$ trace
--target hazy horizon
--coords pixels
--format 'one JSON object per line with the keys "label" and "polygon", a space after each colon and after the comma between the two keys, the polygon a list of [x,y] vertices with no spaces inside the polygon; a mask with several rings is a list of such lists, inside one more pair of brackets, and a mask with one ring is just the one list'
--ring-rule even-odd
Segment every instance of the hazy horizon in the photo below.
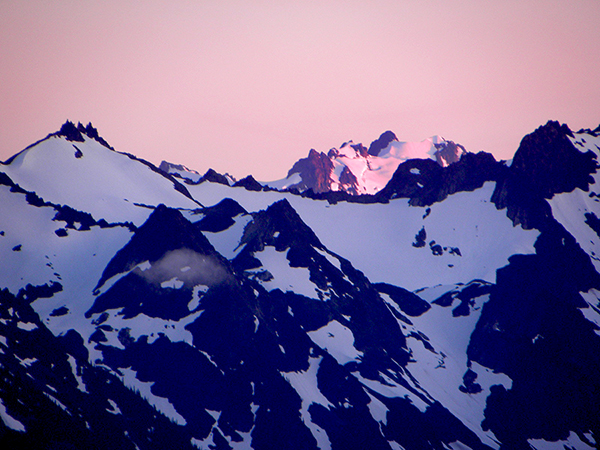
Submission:
{"label": "hazy horizon", "polygon": [[600,69],[600,3],[593,0],[520,2],[507,0],[492,3],[470,0],[441,2],[429,1],[302,1],[298,2],[250,1],[116,1],[34,0],[27,2],[7,1],[0,3],[0,151],[2,161],[57,129],[67,120],[93,123],[103,137],[118,150],[131,153],[159,165],[162,159],[203,172],[210,168],[240,177],[250,174],[263,181],[283,178],[295,161],[306,156],[311,148],[325,152],[350,140],[368,145],[389,129],[402,141],[420,141],[437,134],[461,144],[471,152],[489,151],[499,159],[510,159],[524,136],[551,119],[567,124],[574,130],[597,127],[600,122],[600,87],[597,80]]}

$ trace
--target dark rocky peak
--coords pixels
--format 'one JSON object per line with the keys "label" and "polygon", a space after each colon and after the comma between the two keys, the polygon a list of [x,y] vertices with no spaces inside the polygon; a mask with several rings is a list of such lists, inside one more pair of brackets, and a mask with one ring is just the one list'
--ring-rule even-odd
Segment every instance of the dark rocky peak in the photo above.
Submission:
{"label": "dark rocky peak", "polygon": [[229,198],[226,198],[214,206],[204,208],[199,211],[205,216],[195,224],[200,231],[219,232],[228,228],[236,222],[232,219],[241,214],[247,214],[246,210],[234,200]]}
{"label": "dark rocky peak", "polygon": [[273,245],[278,251],[282,251],[293,246],[312,246],[318,248],[324,248],[312,230],[305,224],[297,213],[290,204],[287,199],[282,199],[268,207],[266,210],[260,211],[254,215],[253,221],[248,224],[245,229],[241,240],[240,245],[246,244],[246,249],[253,251],[261,251],[265,245]]}
{"label": "dark rocky peak", "polygon": [[75,124],[68,120],[61,126],[60,130],[55,134],[59,136],[64,136],[68,141],[85,142],[81,132]]}
{"label": "dark rocky peak", "polygon": [[130,270],[135,266],[145,261],[154,262],[162,258],[167,252],[180,249],[187,249],[198,254],[213,256],[218,259],[223,259],[215,250],[210,243],[198,228],[182,216],[178,210],[167,207],[161,203],[156,208],[143,225],[138,228],[128,243],[114,256],[105,269],[98,283],[97,288],[101,287],[105,281],[115,275]]}
{"label": "dark rocky peak", "polygon": [[331,180],[330,176],[334,166],[329,156],[324,153],[320,153],[311,148],[307,158],[304,158],[297,161],[288,173],[287,178],[296,173],[301,174],[302,182],[298,187],[299,190],[310,189],[317,193],[329,191],[331,186]]}
{"label": "dark rocky peak", "polygon": [[462,155],[467,153],[466,149],[463,146],[452,141],[445,141],[438,144],[434,144],[437,150],[434,154],[437,162],[443,167],[445,167],[451,164],[458,162],[461,158]]}
{"label": "dark rocky peak", "polygon": [[398,141],[398,139],[393,132],[388,130],[382,134],[379,138],[372,142],[368,150],[368,154],[374,156],[378,156],[381,151],[387,147],[390,143],[394,141]]}
{"label": "dark rocky peak", "polygon": [[114,148],[108,144],[106,140],[100,136],[97,129],[89,122],[87,126],[85,126],[79,122],[77,126],[71,121],[67,120],[61,127],[59,131],[54,135],[63,136],[69,141],[84,142],[84,134],[90,138],[95,140],[104,146],[114,151]]}
{"label": "dark rocky peak", "polygon": [[215,183],[223,184],[224,185],[229,186],[229,180],[223,175],[210,168],[202,177],[199,182],[200,183],[207,181]]}
{"label": "dark rocky peak", "polygon": [[369,150],[361,143],[357,143],[359,144],[351,144],[351,146],[354,150],[358,152],[360,156],[365,157],[367,157],[369,153]]}
{"label": "dark rocky peak", "polygon": [[250,191],[259,191],[263,190],[263,186],[251,175],[249,175],[244,178],[236,182],[233,186],[234,187],[242,187]]}
{"label": "dark rocky peak", "polygon": [[[369,155],[368,150],[362,143],[354,144],[353,141],[349,141],[342,144],[339,148],[343,148],[349,146],[356,151],[358,155],[362,157],[366,157]],[[331,148],[328,153],[328,157],[333,159],[339,155],[339,150],[335,148]]]}
{"label": "dark rocky peak", "polygon": [[596,156],[591,152],[581,153],[568,138],[574,135],[566,124],[562,125],[555,121],[550,121],[524,137],[514,157],[506,178],[498,184],[494,193],[493,200],[498,208],[507,208],[507,213],[515,225],[520,224],[525,228],[538,228],[551,214],[548,204],[544,201],[559,193],[572,191],[577,188],[587,191],[593,180],[591,176],[597,168]]}
{"label": "dark rocky peak", "polygon": [[487,181],[496,181],[502,177],[506,167],[501,163],[496,161],[492,154],[484,152],[474,153],[464,153],[459,161],[444,167],[430,159],[413,159],[400,164],[393,176],[384,189],[374,196],[377,201],[385,202],[395,198],[409,198],[412,206],[427,206],[440,201],[452,194],[463,191],[472,191],[481,187]]}

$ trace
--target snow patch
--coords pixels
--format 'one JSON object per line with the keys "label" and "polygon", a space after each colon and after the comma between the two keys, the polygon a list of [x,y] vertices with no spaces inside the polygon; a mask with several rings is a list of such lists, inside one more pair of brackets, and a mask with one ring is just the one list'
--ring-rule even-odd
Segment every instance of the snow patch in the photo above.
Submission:
{"label": "snow patch", "polygon": [[343,365],[352,362],[360,361],[364,353],[357,350],[354,346],[354,336],[352,332],[349,328],[334,320],[318,330],[312,331],[307,333],[312,341],[336,359],[339,364]]}
{"label": "snow patch", "polygon": [[143,382],[137,379],[137,372],[129,368],[125,369],[119,369],[123,375],[120,377],[123,383],[129,388],[137,392],[155,408],[161,413],[177,424],[183,426],[187,424],[186,420],[179,414],[167,398],[157,396],[152,393],[151,388],[154,382]]}
{"label": "snow patch", "polygon": [[[317,297],[315,286],[310,280],[310,273],[308,268],[296,268],[290,267],[287,257],[287,253],[277,251],[274,247],[266,246],[263,251],[254,254],[262,263],[262,267],[268,270],[273,276],[272,280],[266,281],[259,280],[262,285],[268,290],[280,289],[284,292],[290,291],[313,299]],[[249,273],[254,273],[250,270]]]}
{"label": "snow patch", "polygon": [[17,327],[23,330],[27,331],[31,331],[37,328],[37,325],[34,323],[30,323],[18,322],[17,325]]}
{"label": "snow patch", "polygon": [[318,387],[317,374],[322,358],[309,358],[309,367],[306,371],[300,372],[296,372],[282,373],[283,376],[299,395],[302,401],[301,411],[300,412],[302,420],[309,429],[317,441],[317,447],[323,450],[331,448],[331,444],[325,430],[313,423],[310,414],[308,410],[311,404],[315,403],[323,406],[328,409],[333,406],[321,392]]}
{"label": "snow patch", "polygon": [[25,432],[26,430],[25,426],[21,422],[9,415],[4,404],[0,398],[0,417],[4,424],[9,428],[16,431],[21,432]]}

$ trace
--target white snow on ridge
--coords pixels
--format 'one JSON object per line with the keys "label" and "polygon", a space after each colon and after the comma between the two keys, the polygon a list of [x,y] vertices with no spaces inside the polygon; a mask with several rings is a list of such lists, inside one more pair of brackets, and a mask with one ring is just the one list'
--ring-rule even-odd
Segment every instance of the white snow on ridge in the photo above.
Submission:
{"label": "white snow on ridge", "polygon": [[[486,182],[483,187],[474,191],[454,193],[442,202],[433,204],[429,215],[425,218],[427,207],[410,207],[407,199],[396,199],[387,204],[365,204],[341,202],[332,205],[325,201],[316,201],[287,193],[271,192],[256,192],[209,183],[189,187],[196,200],[208,205],[216,204],[224,197],[231,197],[249,212],[264,210],[273,203],[285,198],[328,249],[351,261],[354,267],[360,270],[373,282],[386,282],[412,290],[440,284],[468,283],[476,278],[495,283],[496,270],[508,264],[508,258],[514,254],[529,254],[535,251],[533,245],[539,235],[538,230],[523,230],[520,226],[514,227],[505,210],[498,210],[490,200],[495,186],[494,182]],[[422,226],[427,231],[426,247],[418,248],[411,246]],[[446,249],[441,256],[433,255],[428,245],[432,240]],[[448,252],[452,247],[459,249],[463,257]]]}
{"label": "white snow on ridge", "polygon": [[[588,255],[592,261],[596,270],[600,272],[600,236],[587,222],[593,223],[593,215],[600,220],[600,173],[596,172],[593,176],[594,182],[590,187],[590,192],[585,192],[580,189],[575,189],[574,191],[555,195],[548,201],[551,207],[554,218],[563,225],[566,229],[577,241],[581,247]],[[576,133],[571,140],[576,148],[583,152],[591,151],[596,154],[597,160],[600,155],[600,138],[584,133]]]}
{"label": "white snow on ridge", "polygon": [[275,289],[279,289],[284,292],[289,291],[311,298],[318,298],[314,284],[310,280],[310,274],[308,268],[294,268],[290,266],[286,256],[288,252],[278,252],[274,247],[266,246],[263,251],[255,253],[255,257],[261,261],[263,267],[258,270],[267,269],[274,277],[268,281],[261,281],[261,284],[270,291]]}
{"label": "white snow on ridge", "polygon": [[[120,222],[131,221],[137,225],[141,225],[153,210],[133,205],[135,203],[155,206],[161,203],[177,208],[197,208],[197,204],[173,188],[173,183],[144,164],[105,147],[95,140],[85,137],[85,142],[72,142],[63,137],[53,136],[22,152],[8,165],[0,165],[0,171],[6,172],[12,180],[26,190],[35,192],[46,201],[70,206],[78,210],[91,213],[96,220],[103,218],[109,222]],[[74,153],[81,150],[82,156],[77,158]]]}
{"label": "white snow on ridge", "polygon": [[[359,269],[373,282],[385,282],[413,290],[423,287],[441,284],[467,283],[476,278],[495,283],[496,270],[508,263],[508,256],[519,253],[534,253],[533,245],[539,234],[538,230],[524,230],[520,227],[514,227],[504,210],[498,210],[490,200],[495,184],[488,181],[482,188],[472,192],[460,192],[452,195],[442,202],[431,205],[431,213],[425,217],[427,207],[409,207],[407,199],[392,200],[389,204],[358,204],[342,202],[331,206],[324,202],[312,203],[299,197],[287,197],[291,204],[327,248],[350,260],[355,268]],[[426,246],[419,248],[412,246],[417,234],[423,226],[427,232]],[[432,241],[446,248],[442,256],[433,254],[428,244]],[[463,256],[449,253],[450,248],[458,248]]]}

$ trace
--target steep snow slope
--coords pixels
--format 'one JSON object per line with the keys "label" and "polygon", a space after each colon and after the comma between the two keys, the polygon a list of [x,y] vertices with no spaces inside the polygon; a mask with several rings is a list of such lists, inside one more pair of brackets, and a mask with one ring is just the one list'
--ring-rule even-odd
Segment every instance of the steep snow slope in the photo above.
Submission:
{"label": "steep snow slope", "polygon": [[[412,290],[439,284],[467,283],[477,278],[494,283],[496,270],[505,265],[512,254],[534,252],[533,244],[540,233],[536,230],[524,230],[520,227],[514,227],[504,211],[498,210],[490,200],[494,189],[494,183],[487,183],[477,191],[456,193],[443,202],[427,207],[410,207],[407,199],[394,199],[388,204],[362,204],[341,202],[333,205],[323,201],[315,201],[288,194],[273,192],[252,192],[210,183],[188,187],[191,194],[200,202],[210,205],[225,197],[233,198],[248,211],[261,210],[278,199],[286,198],[327,247],[348,259],[372,281],[391,283]],[[416,247],[419,232],[423,229],[426,235],[422,247]]]}
{"label": "steep snow slope", "polygon": [[[55,220],[56,210],[49,206],[37,207],[27,203],[25,194],[10,192],[8,186],[0,186],[0,201],[3,213],[0,217],[0,251],[3,256],[0,260],[0,285],[16,294],[21,291],[44,321],[45,325],[52,331],[59,334],[75,328],[86,340],[95,330],[84,318],[84,313],[92,306],[94,299],[92,292],[109,260],[131,237],[131,231],[126,227],[120,226],[105,228],[94,226],[87,230],[65,228],[65,221]],[[45,289],[33,289],[34,285]],[[57,233],[60,229],[65,233]]]}
{"label": "steep snow slope", "polygon": [[[593,176],[594,181],[589,193],[578,188],[571,192],[554,195],[549,202],[552,208],[552,214],[575,238],[589,256],[597,270],[600,270],[600,219],[597,215],[600,201],[600,173],[596,172]],[[600,136],[596,136],[583,132],[574,134],[570,139],[574,146],[583,153],[592,152],[596,157],[600,156]]]}
{"label": "steep snow slope", "polygon": [[8,165],[0,165],[0,171],[5,173],[16,183],[26,190],[35,192],[46,201],[70,206],[75,209],[91,213],[96,220],[103,219],[111,223],[129,221],[139,225],[149,216],[150,210],[142,206],[155,206],[162,203],[179,208],[195,208],[199,205],[175,189],[174,183],[139,161],[107,148],[95,140],[83,134],[84,142],[70,141],[64,136],[54,135],[21,152],[12,159]]}

